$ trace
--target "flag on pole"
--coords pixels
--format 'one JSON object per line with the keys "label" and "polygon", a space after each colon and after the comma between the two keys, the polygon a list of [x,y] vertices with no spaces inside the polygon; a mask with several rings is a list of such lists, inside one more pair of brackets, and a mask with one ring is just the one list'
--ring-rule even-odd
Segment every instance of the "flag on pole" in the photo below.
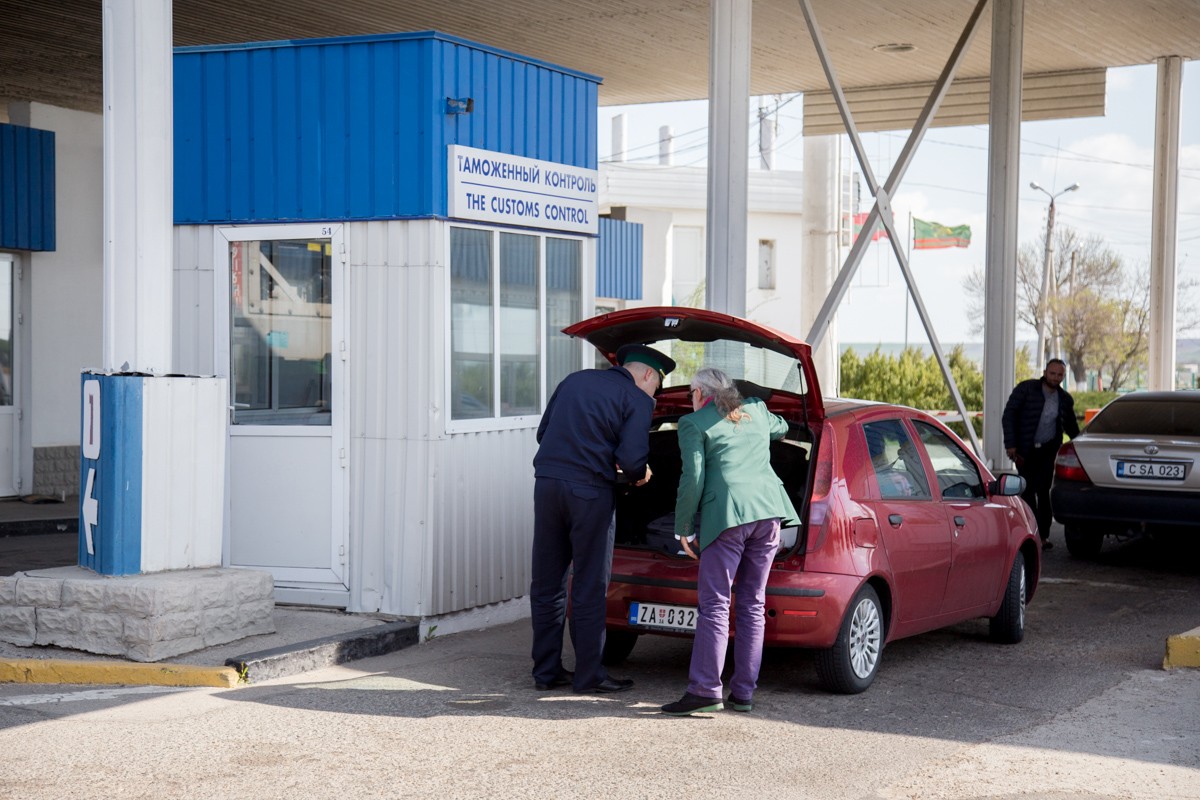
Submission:
{"label": "flag on pole", "polygon": [[[868,216],[867,212],[853,214],[853,239],[857,239],[865,223]],[[878,241],[882,238],[889,238],[886,229],[881,223],[876,228],[871,238],[872,243]]]}
{"label": "flag on pole", "polygon": [[954,247],[965,248],[969,246],[971,238],[971,231],[969,225],[950,227],[934,222],[926,221],[913,217],[913,249],[941,249]]}

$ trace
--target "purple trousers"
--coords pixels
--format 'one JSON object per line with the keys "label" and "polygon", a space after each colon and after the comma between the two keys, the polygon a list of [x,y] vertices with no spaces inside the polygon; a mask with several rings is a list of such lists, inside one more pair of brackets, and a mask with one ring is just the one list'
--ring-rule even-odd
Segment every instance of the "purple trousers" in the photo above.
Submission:
{"label": "purple trousers", "polygon": [[702,550],[699,567],[698,586],[699,615],[690,664],[688,692],[701,697],[723,699],[722,672],[726,656],[729,634],[729,614],[732,590],[736,586],[736,635],[734,639],[734,671],[730,681],[730,694],[742,700],[752,700],[761,664],[765,622],[765,591],[769,570],[779,544],[780,519],[767,519],[729,528]]}

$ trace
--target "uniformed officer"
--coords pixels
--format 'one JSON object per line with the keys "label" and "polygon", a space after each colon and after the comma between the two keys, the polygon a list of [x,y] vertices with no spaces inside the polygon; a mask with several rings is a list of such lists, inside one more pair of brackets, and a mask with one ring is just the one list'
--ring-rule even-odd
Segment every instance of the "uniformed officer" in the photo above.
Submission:
{"label": "uniformed officer", "polygon": [[[606,370],[588,369],[572,373],[558,385],[547,406],[537,432],[538,450],[533,462],[535,469],[535,503],[530,602],[533,631],[533,676],[536,688],[547,689],[572,685],[577,692],[618,692],[632,687],[633,680],[611,678],[600,661],[605,641],[605,602],[612,561],[614,494],[618,467],[630,483],[640,486],[650,479],[649,436],[655,395],[676,362],[648,345],[625,345],[617,351],[617,365]],[[562,653],[568,571],[573,563],[570,630],[575,652],[574,674],[562,667]]]}

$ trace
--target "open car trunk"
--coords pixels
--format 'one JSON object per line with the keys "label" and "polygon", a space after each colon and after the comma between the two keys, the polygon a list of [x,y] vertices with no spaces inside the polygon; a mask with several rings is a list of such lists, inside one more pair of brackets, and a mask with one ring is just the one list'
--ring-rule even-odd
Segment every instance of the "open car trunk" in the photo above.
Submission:
{"label": "open car trunk", "polygon": [[[570,325],[563,333],[589,341],[610,363],[616,363],[616,353],[622,345],[638,343],[654,347],[671,356],[680,365],[666,379],[658,398],[648,461],[653,478],[642,487],[623,486],[616,502],[615,545],[675,556],[682,554],[674,535],[674,508],[682,464],[675,425],[680,416],[692,411],[688,382],[699,366],[719,367],[733,378],[742,396],[759,398],[791,425],[787,438],[771,443],[771,462],[802,520],[807,519],[814,437],[812,431],[820,430],[825,413],[809,345],[791,335],[742,319],[704,309],[668,306],[633,308],[601,315]],[[802,525],[796,524],[781,531],[781,556],[803,544]]]}
{"label": "open car trunk", "polygon": [[[681,473],[681,459],[675,422],[676,416],[658,423],[650,435],[649,465],[652,471],[652,479],[641,487],[628,486],[619,490],[616,502],[615,546],[647,549],[668,555],[685,557],[674,535],[676,494]],[[798,513],[803,517],[806,513],[812,447],[805,429],[790,433],[787,438],[771,442],[771,464],[784,486]],[[792,550],[797,541],[800,526],[794,524],[781,530],[781,556]],[[697,514],[696,527],[700,524]]]}

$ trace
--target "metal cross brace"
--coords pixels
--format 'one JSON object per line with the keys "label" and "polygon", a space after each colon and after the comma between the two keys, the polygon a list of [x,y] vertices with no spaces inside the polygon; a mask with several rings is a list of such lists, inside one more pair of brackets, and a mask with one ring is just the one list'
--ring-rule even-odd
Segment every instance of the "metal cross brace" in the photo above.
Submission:
{"label": "metal cross brace", "polygon": [[851,142],[863,176],[874,199],[874,203],[807,336],[807,342],[814,348],[826,334],[831,318],[843,299],[877,225],[883,224],[937,360],[976,453],[982,458],[983,450],[968,416],[961,395],[945,357],[913,277],[894,223],[891,201],[925,133],[936,114],[952,82],[961,60],[971,41],[988,0],[978,0],[970,17],[883,186],[879,186],[876,180],[811,6],[811,0],[798,0],[836,104]]}

